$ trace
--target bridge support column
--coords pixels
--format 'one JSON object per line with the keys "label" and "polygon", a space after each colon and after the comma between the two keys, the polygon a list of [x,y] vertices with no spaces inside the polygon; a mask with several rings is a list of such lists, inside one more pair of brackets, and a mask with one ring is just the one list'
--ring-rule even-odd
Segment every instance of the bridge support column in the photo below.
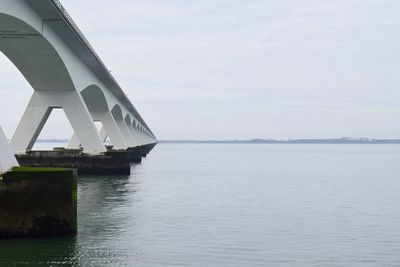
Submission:
{"label": "bridge support column", "polygon": [[[110,113],[106,112],[92,112],[93,119],[96,121],[101,121],[103,125],[99,133],[101,141],[104,143],[108,136],[112,144],[115,149],[127,149],[128,147],[125,142],[123,137],[116,122]],[[80,142],[76,134],[74,133],[69,142],[67,149],[78,149],[80,145]]]}
{"label": "bridge support column", "polygon": [[146,142],[141,131],[139,129],[137,132],[139,137],[141,141],[141,145],[145,145],[146,143]]}
{"label": "bridge support column", "polygon": [[14,134],[11,141],[15,153],[24,153],[31,150],[48,118],[54,108],[61,108],[63,109],[83,148],[86,153],[96,154],[107,151],[101,141],[93,120],[80,94],[74,91],[35,91]]}
{"label": "bridge support column", "polygon": [[131,130],[132,128],[132,123],[129,116],[126,116],[125,118],[125,122],[127,126],[127,128],[132,140],[132,145],[131,143],[130,147],[134,147],[138,146],[138,141],[136,137],[132,132]]}
{"label": "bridge support column", "polygon": [[136,141],[138,147],[139,146],[143,145],[143,141],[139,133],[137,128],[137,124],[135,120],[133,120],[132,124],[130,126],[130,131],[132,135],[132,137],[133,135]]}
{"label": "bridge support column", "polygon": [[[105,127],[104,129],[104,125],[101,129],[99,135],[100,133],[100,137],[104,144],[104,142],[106,142],[108,136],[109,138],[109,135],[107,133]],[[121,138],[122,138],[122,134],[120,133],[121,134]],[[112,144],[112,141],[111,142]]]}
{"label": "bridge support column", "polygon": [[121,111],[120,108],[114,108],[111,112],[112,115],[114,119],[115,120],[119,130],[122,135],[122,136],[127,147],[130,147],[134,145],[134,140],[133,140],[126,123],[124,119]]}
{"label": "bridge support column", "polygon": [[1,127],[0,128],[0,173],[3,173],[9,171],[12,167],[19,166],[19,165],[17,161],[14,156],[11,146],[8,141]]}
{"label": "bridge support column", "polygon": [[147,133],[144,133],[146,139],[148,144],[154,143],[153,142],[153,141]]}
{"label": "bridge support column", "polygon": [[132,124],[131,126],[130,124],[129,129],[129,130],[131,134],[135,141],[137,147],[138,146],[140,145],[140,139],[137,134]]}
{"label": "bridge support column", "polygon": [[79,149],[80,147],[80,142],[76,134],[74,133],[67,146],[68,149]]}
{"label": "bridge support column", "polygon": [[[68,149],[79,149],[80,143],[80,142],[76,134],[74,133],[69,142],[67,146]],[[103,143],[106,142],[108,135],[104,127],[103,125],[99,133],[101,140]]]}
{"label": "bridge support column", "polygon": [[151,143],[151,142],[143,130],[139,130],[139,133],[143,141],[143,144],[146,145]]}
{"label": "bridge support column", "polygon": [[140,146],[144,145],[144,141],[141,135],[140,134],[138,127],[135,121],[132,125],[133,131],[137,139],[138,145]]}
{"label": "bridge support column", "polygon": [[126,125],[124,120],[116,120],[118,127],[122,134],[126,144],[127,144],[128,148],[129,147],[133,146],[134,143],[133,142],[132,136],[130,134],[127,125]]}
{"label": "bridge support column", "polygon": [[145,135],[143,131],[141,129],[140,134],[141,138],[142,137],[144,145],[150,144],[149,143],[149,142]]}
{"label": "bridge support column", "polygon": [[144,135],[148,144],[154,143],[153,142],[153,141],[149,135],[145,132],[144,131]]}
{"label": "bridge support column", "polygon": [[92,112],[92,117],[93,115],[94,120],[101,121],[103,125],[102,131],[103,129],[104,133],[100,132],[100,137],[102,141],[103,143],[108,135],[115,149],[127,149],[127,145],[124,140],[123,136],[114,118],[110,112]]}

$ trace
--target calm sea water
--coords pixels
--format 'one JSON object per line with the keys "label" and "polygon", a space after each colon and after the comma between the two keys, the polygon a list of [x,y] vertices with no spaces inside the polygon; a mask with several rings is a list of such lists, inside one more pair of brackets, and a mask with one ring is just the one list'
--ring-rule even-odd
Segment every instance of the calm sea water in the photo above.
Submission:
{"label": "calm sea water", "polygon": [[79,235],[75,238],[61,238],[42,240],[0,240],[0,266],[277,266],[400,266],[400,146],[378,145],[225,145],[159,144],[141,165],[133,166],[132,176],[79,176]]}

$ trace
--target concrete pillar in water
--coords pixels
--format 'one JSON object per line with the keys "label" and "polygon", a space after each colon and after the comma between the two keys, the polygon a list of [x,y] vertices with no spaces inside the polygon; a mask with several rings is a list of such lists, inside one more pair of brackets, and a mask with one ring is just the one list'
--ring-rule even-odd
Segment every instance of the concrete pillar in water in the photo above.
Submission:
{"label": "concrete pillar in water", "polygon": [[35,168],[22,167],[15,167],[13,170],[2,175],[0,182],[0,237],[43,237],[77,235],[77,186],[76,171],[69,169]]}
{"label": "concrete pillar in water", "polygon": [[92,118],[81,96],[77,92],[71,91],[35,91],[13,136],[11,141],[15,153],[22,154],[32,149],[33,146],[51,113],[54,108],[62,108],[66,115],[80,142],[86,153],[95,154],[99,154],[107,150],[102,143]]}
{"label": "concrete pillar in water", "polygon": [[1,127],[0,128],[0,173],[3,173],[9,171],[12,167],[19,166],[17,161],[12,150],[11,146],[8,141]]}

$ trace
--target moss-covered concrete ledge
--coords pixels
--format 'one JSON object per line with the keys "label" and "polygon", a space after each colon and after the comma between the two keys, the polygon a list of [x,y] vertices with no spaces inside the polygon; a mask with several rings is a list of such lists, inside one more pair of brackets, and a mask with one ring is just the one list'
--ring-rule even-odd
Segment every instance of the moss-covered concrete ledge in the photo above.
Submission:
{"label": "moss-covered concrete ledge", "polygon": [[78,170],[79,174],[84,174],[107,175],[112,174],[129,175],[131,172],[131,164],[140,164],[143,158],[155,147],[156,143],[123,150],[114,150],[111,148],[106,152],[99,155],[93,155],[87,154],[80,150],[57,148],[51,151],[29,151],[24,154],[17,154],[15,156],[21,166],[36,167],[74,168]]}
{"label": "moss-covered concrete ledge", "polygon": [[0,178],[0,238],[29,237],[48,237],[57,236],[76,235],[77,231],[77,182],[76,171],[69,169],[43,168],[15,167],[12,171],[2,174]]}
{"label": "moss-covered concrete ledge", "polygon": [[72,168],[77,169],[80,174],[92,174],[101,175],[116,174],[129,175],[131,170],[131,155],[126,151],[109,151],[103,154],[97,155],[90,155],[78,150],[57,149],[53,151],[29,151],[24,154],[19,154],[15,155],[18,161],[21,166],[38,167]]}

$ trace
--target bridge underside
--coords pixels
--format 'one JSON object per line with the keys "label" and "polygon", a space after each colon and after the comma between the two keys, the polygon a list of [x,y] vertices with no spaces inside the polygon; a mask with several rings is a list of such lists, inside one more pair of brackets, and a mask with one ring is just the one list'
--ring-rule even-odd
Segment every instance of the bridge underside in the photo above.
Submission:
{"label": "bridge underside", "polygon": [[[99,155],[107,152],[104,140],[108,137],[115,150],[127,150],[131,148],[150,146],[158,142],[156,138],[129,100],[58,1],[54,0],[33,1],[29,0],[0,0],[0,50],[18,69],[33,88],[33,94],[14,134],[10,141],[15,154],[24,154],[31,150],[53,109],[58,108],[63,109],[74,131],[69,147],[82,149],[85,154]],[[9,158],[6,152],[0,150],[0,171],[5,170],[10,163],[4,158]],[[99,132],[95,125],[96,120],[103,124],[103,129]],[[4,142],[2,137],[0,132],[0,142]]]}

